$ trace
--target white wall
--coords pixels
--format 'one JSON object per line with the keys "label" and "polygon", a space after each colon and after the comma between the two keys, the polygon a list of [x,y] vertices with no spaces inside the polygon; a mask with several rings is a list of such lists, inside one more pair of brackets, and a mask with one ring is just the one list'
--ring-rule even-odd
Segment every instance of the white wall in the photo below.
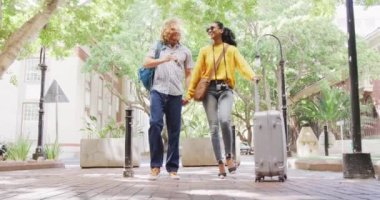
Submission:
{"label": "white wall", "polygon": [[[329,155],[340,155],[343,153],[353,153],[352,140],[336,140],[334,145],[329,149]],[[377,156],[376,157],[380,156],[380,147],[379,149],[380,143],[380,139],[362,139],[361,144],[362,142],[362,152],[365,153],[370,153],[372,157],[373,156]],[[320,145],[320,155],[324,155],[324,147]]]}
{"label": "white wall", "polygon": [[[83,128],[84,104],[84,91],[83,87],[84,83],[83,79],[84,75],[80,72],[81,64],[79,58],[74,56],[66,58],[63,60],[49,60],[48,64],[49,68],[48,75],[46,79],[45,94],[48,90],[54,79],[55,79],[65,94],[69,101],[68,103],[58,103],[58,131],[60,144],[61,143],[79,144],[81,135],[80,129]],[[56,103],[46,103],[45,106],[45,142],[54,142],[56,133]]]}
{"label": "white wall", "polygon": [[17,123],[18,101],[17,102],[18,96],[18,87],[10,83],[10,79],[18,73],[19,69],[16,67],[19,63],[17,60],[7,71],[0,80],[0,138],[0,143],[6,141],[10,141],[14,140],[15,136]]}
{"label": "white wall", "polygon": [[[79,145],[81,137],[81,133],[80,129],[83,128],[84,104],[84,74],[80,72],[83,62],[75,53],[72,56],[61,60],[56,60],[47,56],[46,63],[48,67],[46,72],[45,91],[45,95],[48,90],[53,80],[56,80],[69,100],[69,103],[58,103],[59,135],[59,143],[68,144],[72,146]],[[38,103],[40,94],[40,81],[29,83],[25,83],[25,60],[14,62],[0,81],[0,113],[0,142],[12,142],[21,134],[36,143],[38,135],[38,121],[26,124],[23,120],[23,103],[28,102],[33,102]],[[56,127],[56,108],[55,103],[44,103],[44,143],[51,143],[55,141]],[[10,78],[16,75],[18,84],[15,86],[9,83]],[[36,144],[32,144],[32,150],[33,152]]]}
{"label": "white wall", "polygon": [[[356,34],[357,34],[363,37],[367,36],[367,35],[373,31],[378,27],[380,27],[380,6],[373,6],[366,8],[363,6],[355,6],[354,8],[355,28]],[[345,32],[347,31],[347,20],[346,7],[347,6],[343,5],[337,8],[335,19],[335,22],[340,29]]]}

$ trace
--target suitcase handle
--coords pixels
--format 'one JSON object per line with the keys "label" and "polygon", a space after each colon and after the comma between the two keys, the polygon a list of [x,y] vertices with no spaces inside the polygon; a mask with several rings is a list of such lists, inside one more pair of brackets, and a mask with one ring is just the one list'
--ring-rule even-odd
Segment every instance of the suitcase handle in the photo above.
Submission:
{"label": "suitcase handle", "polygon": [[260,101],[258,87],[258,83],[259,81],[257,80],[255,81],[254,82],[254,94],[255,108],[255,112],[259,112],[259,106],[260,102],[258,101]]}

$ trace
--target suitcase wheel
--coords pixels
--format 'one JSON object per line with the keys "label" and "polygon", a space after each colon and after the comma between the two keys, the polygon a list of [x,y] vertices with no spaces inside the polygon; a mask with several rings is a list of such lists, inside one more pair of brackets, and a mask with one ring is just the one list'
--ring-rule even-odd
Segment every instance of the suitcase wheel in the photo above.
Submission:
{"label": "suitcase wheel", "polygon": [[279,176],[279,180],[280,182],[284,182],[286,179],[287,178],[286,175],[282,175],[284,176]]}
{"label": "suitcase wheel", "polygon": [[260,182],[264,180],[264,177],[260,176],[258,176],[255,178],[255,182]]}

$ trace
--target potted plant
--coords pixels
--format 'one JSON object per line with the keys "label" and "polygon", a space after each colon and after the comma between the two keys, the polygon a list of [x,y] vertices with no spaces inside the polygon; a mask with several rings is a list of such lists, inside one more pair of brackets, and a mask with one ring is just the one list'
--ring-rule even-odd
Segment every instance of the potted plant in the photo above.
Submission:
{"label": "potted plant", "polygon": [[[125,125],[116,123],[112,118],[102,129],[97,128],[97,121],[96,117],[92,116],[86,120],[86,126],[83,130],[87,136],[85,139],[81,139],[80,146],[80,165],[82,168],[97,167],[124,167],[125,151]],[[140,164],[140,155],[139,150],[137,145],[133,143],[132,154],[132,162],[133,166],[138,167]]]}
{"label": "potted plant", "polygon": [[[328,133],[329,143],[328,148],[332,147],[335,141],[335,135],[332,130],[334,126],[338,120],[346,119],[348,116],[349,101],[349,97],[347,93],[341,89],[335,88],[331,88],[326,82],[321,85],[321,92],[318,96],[311,100],[311,99],[302,100],[297,104],[295,113],[297,114],[299,119],[301,122],[310,124],[316,121],[320,121],[324,123],[330,130]],[[323,130],[319,137],[319,144],[322,148],[324,145],[324,135]]]}
{"label": "potted plant", "polygon": [[[184,167],[197,166],[217,166],[217,162],[215,158],[209,131],[207,120],[203,109],[200,104],[191,104],[187,109],[184,114],[182,119],[182,123],[181,142],[181,162]],[[239,162],[240,156],[240,140],[236,140],[236,161]],[[221,146],[222,150],[224,150],[222,136],[220,136]],[[186,112],[191,112],[191,114],[186,114]]]}

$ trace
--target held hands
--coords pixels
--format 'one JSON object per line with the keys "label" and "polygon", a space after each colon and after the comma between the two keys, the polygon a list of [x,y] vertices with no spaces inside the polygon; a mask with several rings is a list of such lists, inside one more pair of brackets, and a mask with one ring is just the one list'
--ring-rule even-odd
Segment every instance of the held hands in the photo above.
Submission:
{"label": "held hands", "polygon": [[186,106],[189,102],[190,101],[186,99],[182,99],[182,106]]}

